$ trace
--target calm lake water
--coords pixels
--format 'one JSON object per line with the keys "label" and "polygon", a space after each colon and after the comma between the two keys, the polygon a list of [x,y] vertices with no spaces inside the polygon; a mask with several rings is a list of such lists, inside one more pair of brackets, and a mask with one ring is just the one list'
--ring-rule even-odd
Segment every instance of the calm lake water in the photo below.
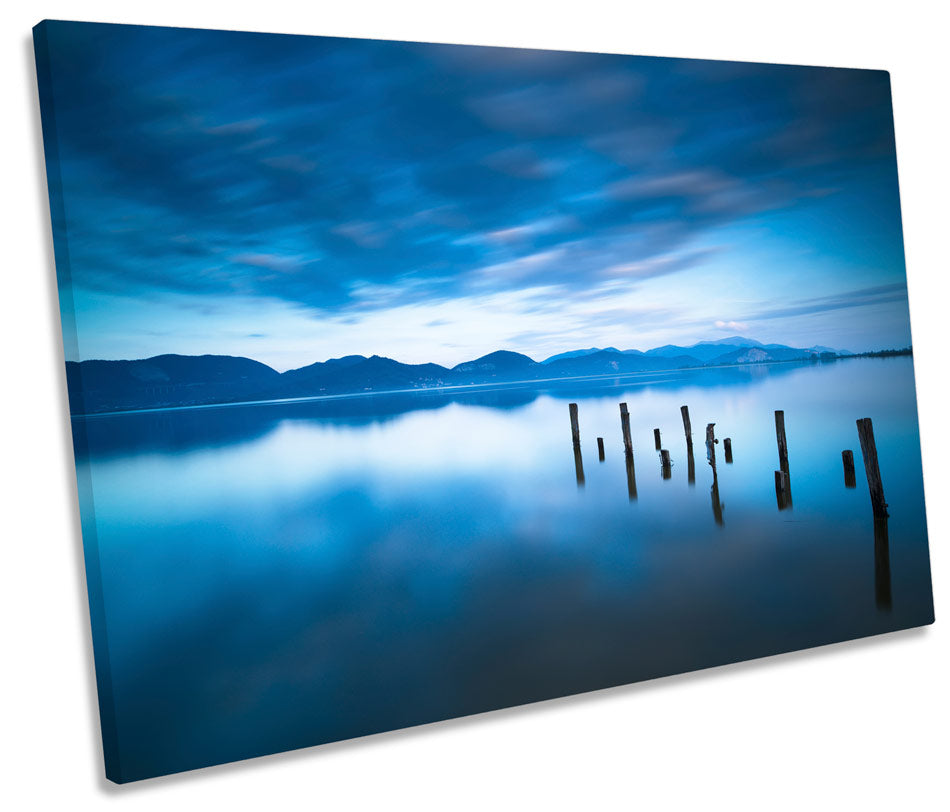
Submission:
{"label": "calm lake water", "polygon": [[[292,403],[174,410],[75,419],[73,423],[107,760],[114,778],[132,780],[929,623],[933,614],[912,361],[904,358],[726,368],[458,392],[368,396]],[[854,420],[872,417],[890,518],[876,533]],[[777,510],[774,409],[785,409],[793,508]],[[732,440],[734,463],[725,463],[722,443],[716,446],[718,504],[703,439],[707,422]],[[619,401],[630,404],[636,496],[632,499],[620,428]],[[584,485],[578,486],[567,408],[579,404]],[[689,404],[695,446],[695,483],[690,483],[680,405]],[[671,477],[664,480],[652,433],[657,426],[672,457]],[[854,449],[858,487],[845,488],[841,450]],[[605,439],[605,461],[598,461],[596,437]]]}

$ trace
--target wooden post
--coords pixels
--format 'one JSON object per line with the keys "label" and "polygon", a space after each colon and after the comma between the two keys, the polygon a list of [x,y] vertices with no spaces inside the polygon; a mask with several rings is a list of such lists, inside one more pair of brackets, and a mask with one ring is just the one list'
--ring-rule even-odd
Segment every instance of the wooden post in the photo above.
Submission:
{"label": "wooden post", "polygon": [[575,445],[580,445],[580,438],[578,416],[578,407],[576,403],[569,403],[569,409],[571,424],[572,438]]}
{"label": "wooden post", "polygon": [[661,459],[662,477],[665,480],[671,478],[671,463],[669,450],[661,449],[660,452]]}
{"label": "wooden post", "polygon": [[688,475],[688,484],[691,486],[695,485],[695,460],[692,445],[691,443],[687,449]]}
{"label": "wooden post", "polygon": [[887,506],[885,500],[871,418],[864,418],[856,421],[872,505],[873,513],[875,518],[884,518],[888,517]]}
{"label": "wooden post", "polygon": [[637,490],[635,474],[634,458],[632,452],[625,452],[625,463],[627,478],[629,500],[634,502],[637,498]]}
{"label": "wooden post", "polygon": [[844,472],[844,480],[846,488],[856,488],[856,478],[853,454],[852,450],[842,450],[842,457]]}
{"label": "wooden post", "polygon": [[779,457],[780,469],[785,475],[784,484],[784,506],[779,509],[787,508],[792,506],[792,497],[790,485],[790,475],[785,427],[784,410],[776,410],[774,414],[775,418],[777,445]]}
{"label": "wooden post", "polygon": [[661,437],[659,428],[655,428],[654,430],[655,447],[657,451],[661,450]]}
{"label": "wooden post", "polygon": [[780,470],[775,470],[775,485],[777,504],[779,511],[783,510],[789,507],[788,490],[788,486],[789,478],[787,473]]}
{"label": "wooden post", "polygon": [[632,443],[630,435],[630,426],[628,409],[626,403],[620,403],[621,422],[623,438],[625,453],[632,455]]}
{"label": "wooden post", "polygon": [[706,428],[706,437],[707,459],[715,467],[715,449],[714,447],[716,442],[714,434],[714,423],[709,423]]}
{"label": "wooden post", "polygon": [[692,449],[692,445],[691,426],[688,405],[681,406],[681,411],[686,439],[688,449]]}
{"label": "wooden post", "polygon": [[599,457],[599,461],[603,462],[605,459],[605,454],[604,441],[602,437],[598,437],[597,440],[598,451]]}
{"label": "wooden post", "polygon": [[732,464],[733,460],[732,451],[731,438],[725,438],[723,442],[724,448],[724,452],[725,462],[728,464]]}
{"label": "wooden post", "polygon": [[776,410],[774,414],[775,418],[776,434],[779,458],[780,466],[780,470],[789,475],[788,456],[785,427],[784,414],[784,410]]}

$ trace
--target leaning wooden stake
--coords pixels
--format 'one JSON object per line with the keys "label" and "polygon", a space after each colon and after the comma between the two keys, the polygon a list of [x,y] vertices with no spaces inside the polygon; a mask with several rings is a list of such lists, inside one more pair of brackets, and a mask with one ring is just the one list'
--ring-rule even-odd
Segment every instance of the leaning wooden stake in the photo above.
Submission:
{"label": "leaning wooden stake", "polygon": [[872,505],[874,518],[884,518],[888,516],[887,506],[884,495],[871,419],[865,418],[856,421]]}
{"label": "leaning wooden stake", "polygon": [[856,488],[856,478],[853,453],[851,450],[842,450],[842,456],[844,475],[845,488]]}
{"label": "leaning wooden stake", "polygon": [[571,423],[572,437],[574,444],[579,445],[580,439],[578,416],[578,407],[576,403],[569,403],[569,410]]}
{"label": "leaning wooden stake", "polygon": [[655,428],[654,430],[655,447],[657,451],[661,450],[661,437],[659,428]]}
{"label": "leaning wooden stake", "polygon": [[602,437],[597,437],[597,443],[598,449],[599,461],[603,462],[605,459],[605,452],[604,441]]}
{"label": "leaning wooden stake", "polygon": [[632,455],[633,450],[630,432],[630,426],[628,409],[626,403],[620,403],[621,424],[625,453]]}
{"label": "leaning wooden stake", "polygon": [[690,450],[693,446],[691,432],[691,426],[688,407],[687,405],[681,406],[681,411],[686,439],[687,446]]}
{"label": "leaning wooden stake", "polygon": [[784,410],[776,410],[774,414],[775,418],[776,435],[779,459],[780,469],[785,475],[784,486],[784,507],[791,507],[792,503],[792,499],[790,483],[790,472],[789,467],[784,415]]}
{"label": "leaning wooden stake", "polygon": [[788,455],[785,427],[784,410],[776,410],[774,414],[775,418],[776,434],[779,458],[780,468],[785,474],[789,474]]}
{"label": "leaning wooden stake", "polygon": [[732,464],[733,460],[732,451],[731,438],[725,438],[723,441],[725,462],[728,464]]}

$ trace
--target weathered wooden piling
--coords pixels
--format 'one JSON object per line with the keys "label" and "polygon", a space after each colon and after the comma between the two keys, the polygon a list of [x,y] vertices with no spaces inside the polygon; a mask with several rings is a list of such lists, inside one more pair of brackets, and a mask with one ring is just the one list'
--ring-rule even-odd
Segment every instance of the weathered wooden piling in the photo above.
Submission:
{"label": "weathered wooden piling", "polygon": [[845,488],[856,488],[856,478],[853,454],[852,450],[842,450],[842,456]]}
{"label": "weathered wooden piling", "polygon": [[656,450],[661,451],[661,436],[659,428],[654,428],[654,432],[655,446]]}
{"label": "weathered wooden piling", "polygon": [[723,440],[724,450],[724,456],[726,464],[732,464],[733,460],[731,438],[726,438]]}
{"label": "weathered wooden piling", "polygon": [[784,414],[784,410],[776,410],[774,414],[775,418],[776,433],[778,452],[779,456],[780,470],[787,475],[789,474],[788,456],[786,436]]}
{"label": "weathered wooden piling", "polygon": [[688,484],[691,486],[695,485],[695,459],[691,443],[687,449],[687,462]]}
{"label": "weathered wooden piling", "polygon": [[681,408],[681,413],[683,421],[685,436],[688,449],[692,449],[691,423],[690,420],[688,406],[684,404]]}
{"label": "weathered wooden piling", "polygon": [[792,497],[790,483],[790,474],[785,426],[784,410],[777,410],[774,412],[775,420],[777,445],[779,458],[780,470],[785,474],[784,485],[784,507],[779,509],[783,509],[792,506]]}
{"label": "weathered wooden piling", "polygon": [[873,513],[875,518],[885,518],[889,516],[885,500],[871,418],[863,418],[856,421],[872,505]]}
{"label": "weathered wooden piling", "polygon": [[580,437],[578,415],[578,407],[576,403],[569,403],[569,409],[572,434],[572,438],[575,445],[580,445]]}
{"label": "weathered wooden piling", "polygon": [[888,522],[888,518],[874,518],[874,532],[875,544],[874,548],[875,570],[875,597],[877,608],[884,610],[890,610],[892,606],[891,577],[890,568]]}
{"label": "weathered wooden piling", "polygon": [[775,470],[775,488],[776,492],[777,506],[780,511],[788,508],[790,504],[789,499],[789,477],[787,473],[780,470]]}
{"label": "weathered wooden piling", "polygon": [[578,488],[583,488],[585,484],[585,478],[584,474],[581,447],[579,443],[573,443],[576,478]]}
{"label": "weathered wooden piling", "polygon": [[715,466],[715,448],[714,423],[708,423],[706,429],[706,438],[707,458],[711,465]]}
{"label": "weathered wooden piling", "polygon": [[671,478],[671,463],[669,450],[664,449],[660,449],[662,478],[665,480]]}
{"label": "weathered wooden piling", "polygon": [[625,463],[627,479],[629,500],[634,502],[637,498],[637,490],[635,474],[634,458],[632,452],[625,452]]}
{"label": "weathered wooden piling", "polygon": [[605,461],[605,452],[604,441],[602,437],[597,437],[597,441],[599,460],[601,462]]}
{"label": "weathered wooden piling", "polygon": [[633,450],[630,432],[630,425],[628,408],[626,403],[620,403],[621,424],[625,453],[632,455]]}

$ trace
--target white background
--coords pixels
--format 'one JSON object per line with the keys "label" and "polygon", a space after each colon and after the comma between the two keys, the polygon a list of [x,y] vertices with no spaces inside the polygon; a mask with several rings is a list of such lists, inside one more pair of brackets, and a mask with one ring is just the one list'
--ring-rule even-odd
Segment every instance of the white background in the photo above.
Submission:
{"label": "white background", "polygon": [[[516,0],[296,3],[277,0],[213,4],[190,0],[135,4],[88,1],[5,4],[2,13],[3,167],[0,463],[3,522],[0,568],[4,654],[0,732],[0,803],[10,810],[111,808],[136,809],[537,809],[596,809],[638,806],[647,809],[946,809],[948,805],[948,626],[939,620],[948,603],[947,345],[948,121],[947,19],[937,2],[649,2],[520,2]],[[42,18],[143,23],[889,69],[892,78],[937,617],[937,625],[917,630],[318,748],[116,788],[103,779],[66,405],[29,28]]]}

